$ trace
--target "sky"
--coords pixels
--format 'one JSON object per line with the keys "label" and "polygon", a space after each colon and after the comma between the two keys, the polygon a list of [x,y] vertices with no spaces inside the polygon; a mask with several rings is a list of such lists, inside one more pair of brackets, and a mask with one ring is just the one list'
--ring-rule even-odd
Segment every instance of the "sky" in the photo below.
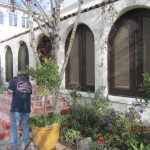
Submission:
{"label": "sky", "polygon": [[[79,0],[64,0],[61,5],[61,8],[63,8],[72,4],[78,1]],[[46,3],[46,7],[47,5],[49,1],[50,0],[38,0],[38,1],[43,3],[44,6]],[[0,2],[3,2],[8,3],[12,0],[0,0]],[[21,0],[15,0],[19,3],[20,3]]]}

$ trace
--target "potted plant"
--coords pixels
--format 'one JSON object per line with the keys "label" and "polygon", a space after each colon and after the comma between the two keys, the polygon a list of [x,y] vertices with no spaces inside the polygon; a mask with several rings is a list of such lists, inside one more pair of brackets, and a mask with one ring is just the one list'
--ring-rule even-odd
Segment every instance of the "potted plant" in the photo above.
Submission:
{"label": "potted plant", "polygon": [[[26,72],[31,78],[32,79],[36,80],[37,86],[40,86],[41,91],[39,94],[39,95],[42,100],[43,104],[43,109],[44,107],[42,114],[37,114],[34,116],[29,119],[31,127],[33,141],[36,147],[41,150],[49,150],[55,148],[56,145],[58,141],[59,136],[60,124],[61,119],[60,112],[59,95],[60,79],[58,71],[58,66],[50,59],[44,59],[42,64],[41,65],[36,67],[36,68],[27,67]],[[51,94],[52,96],[53,113],[52,114],[48,114],[46,110],[46,104],[47,106],[46,97],[47,94]]]}

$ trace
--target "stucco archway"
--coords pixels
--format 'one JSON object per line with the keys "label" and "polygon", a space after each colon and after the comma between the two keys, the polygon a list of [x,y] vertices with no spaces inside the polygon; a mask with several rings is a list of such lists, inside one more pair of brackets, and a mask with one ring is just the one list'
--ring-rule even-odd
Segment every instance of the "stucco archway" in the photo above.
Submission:
{"label": "stucco archway", "polygon": [[13,78],[13,62],[12,51],[9,45],[8,47],[7,45],[5,58],[6,66],[5,64],[6,76],[6,82],[10,82],[8,81]]}
{"label": "stucco archway", "polygon": [[18,70],[25,70],[26,66],[30,65],[29,64],[29,59],[28,50],[27,46],[25,42],[21,42],[19,49],[18,56]]}

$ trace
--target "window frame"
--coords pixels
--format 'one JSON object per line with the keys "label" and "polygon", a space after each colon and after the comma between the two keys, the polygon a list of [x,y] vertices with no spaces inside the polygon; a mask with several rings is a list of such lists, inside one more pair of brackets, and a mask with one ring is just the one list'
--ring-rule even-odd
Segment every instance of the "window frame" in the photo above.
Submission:
{"label": "window frame", "polygon": [[3,12],[0,12],[0,24],[3,25],[4,23],[4,16]]}
{"label": "window frame", "polygon": [[[94,86],[87,85],[86,74],[87,76],[86,71],[86,31],[90,31],[88,32],[92,33],[93,43],[93,49],[94,57],[93,59],[95,65],[95,55],[95,54],[94,50],[95,52],[94,43],[94,36],[92,32],[86,25],[82,24],[78,25],[76,33],[77,35],[78,33],[78,51],[79,67],[79,84],[81,85],[77,86],[79,85],[70,85],[70,61],[71,61],[69,57],[68,63],[66,69],[66,88],[69,89],[73,86],[75,88],[78,90],[83,91],[89,91],[94,92],[95,90],[95,71],[94,74]],[[68,34],[65,46],[65,52],[67,52],[67,48],[69,44],[69,40],[71,36],[71,32],[72,32],[71,30],[69,34]],[[95,70],[95,66],[94,64],[93,68],[94,66],[94,72]]]}
{"label": "window frame", "polygon": [[18,23],[18,19],[17,14],[9,13],[9,26],[12,26],[17,27]]}
{"label": "window frame", "polygon": [[28,17],[22,16],[22,28],[29,28],[29,22]]}
{"label": "window frame", "polygon": [[[150,18],[150,12],[149,10],[141,9],[137,9],[129,12],[120,17],[115,23],[110,32],[108,40],[109,53],[108,62],[108,79],[109,85],[108,83],[109,94],[121,96],[127,96],[134,97],[138,96],[138,91],[139,85],[143,83],[143,75],[142,77],[143,71],[143,48],[144,46],[143,41],[143,37],[142,18],[145,16],[149,18]],[[129,89],[123,89],[115,88],[115,47],[114,49],[115,43],[115,38],[117,34],[117,32],[124,23],[129,20],[131,20],[130,24],[129,33],[129,68],[130,72],[129,81]],[[135,20],[136,26],[131,22]],[[134,28],[135,32],[133,34],[132,32]],[[135,29],[136,27],[136,31]],[[140,60],[139,58],[140,56]]]}

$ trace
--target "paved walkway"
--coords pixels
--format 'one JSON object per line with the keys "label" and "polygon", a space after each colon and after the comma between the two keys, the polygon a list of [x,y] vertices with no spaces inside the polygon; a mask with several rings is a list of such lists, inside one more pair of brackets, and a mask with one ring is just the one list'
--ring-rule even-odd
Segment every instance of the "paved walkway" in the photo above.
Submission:
{"label": "paved walkway", "polygon": [[[0,140],[0,150],[6,150],[6,145],[8,144],[8,140]],[[59,143],[58,143],[56,147],[56,150],[73,150],[69,148],[68,148],[65,146]],[[36,150],[38,149],[34,148],[34,144],[32,143],[31,142],[27,149],[28,150]]]}

